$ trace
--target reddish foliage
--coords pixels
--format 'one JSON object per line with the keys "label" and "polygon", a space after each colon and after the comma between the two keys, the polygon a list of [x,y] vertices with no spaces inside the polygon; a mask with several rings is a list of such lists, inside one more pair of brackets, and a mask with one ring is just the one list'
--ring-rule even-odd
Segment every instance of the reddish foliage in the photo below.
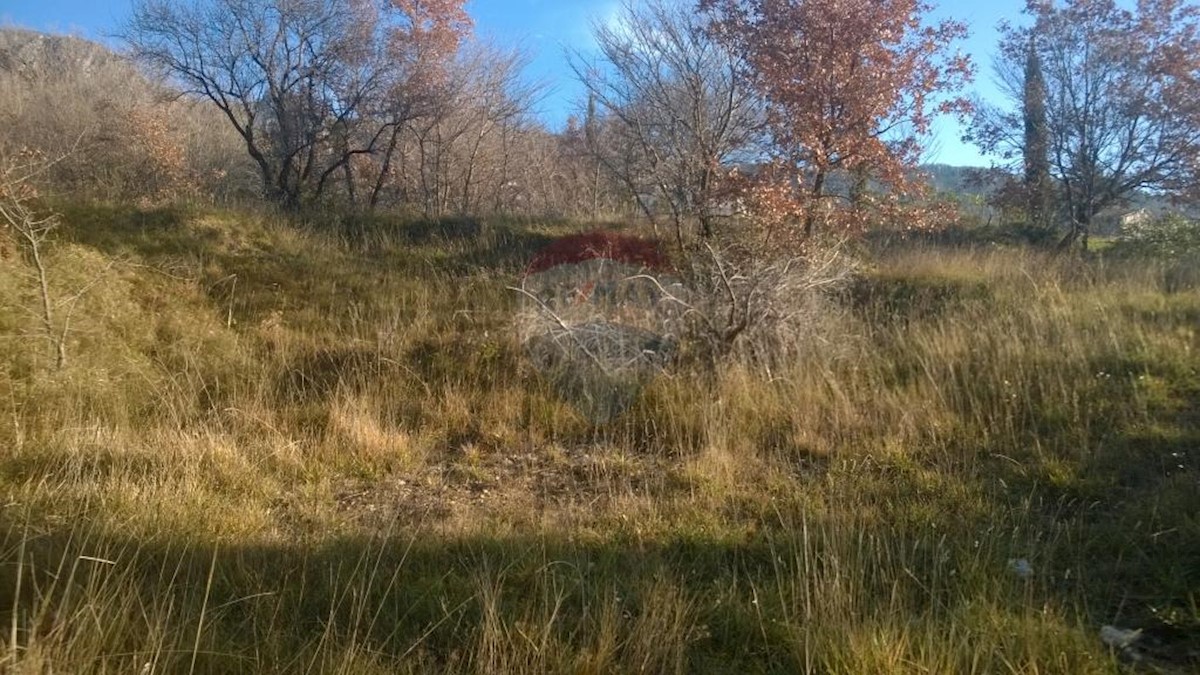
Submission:
{"label": "reddish foliage", "polygon": [[411,63],[413,71],[410,77],[410,86],[429,88],[436,87],[445,76],[445,72],[462,43],[472,31],[473,23],[465,8],[466,0],[390,0],[390,5],[402,19],[392,32],[392,58]]}
{"label": "reddish foliage", "polygon": [[[1014,158],[1025,156],[1024,64],[1035,57],[1039,65],[1044,153],[1044,180],[1055,180],[1058,211],[1071,227],[1063,245],[1088,232],[1093,218],[1112,206],[1123,206],[1137,193],[1187,198],[1200,184],[1200,5],[1182,0],[1141,0],[1135,3],[1112,0],[1027,0],[1025,12],[1032,21],[1024,26],[1001,24],[1000,73],[1007,73],[1006,92],[1014,106],[985,106],[971,131],[973,139],[987,151]],[[1009,198],[1020,203],[1020,193]]]}
{"label": "reddish foliage", "polygon": [[663,252],[660,243],[656,240],[604,231],[595,231],[561,238],[541,249],[532,260],[526,270],[526,276],[538,273],[559,265],[577,263],[598,259],[605,259],[655,270],[665,270],[671,267],[670,262]]}
{"label": "reddish foliage", "polygon": [[[969,59],[952,46],[967,33],[964,25],[953,21],[925,24],[932,6],[923,0],[698,0],[698,8],[710,16],[714,32],[744,59],[746,75],[766,101],[767,130],[773,142],[773,162],[757,176],[751,198],[763,219],[802,224],[807,237],[819,222],[846,233],[861,230],[868,220],[879,221],[879,211],[920,191],[910,178],[911,169],[917,165],[935,114],[967,112],[969,105],[957,92],[970,78],[974,69]],[[870,180],[884,186],[886,195],[831,195],[829,182],[838,174],[846,175],[866,186]]]}
{"label": "reddish foliage", "polygon": [[429,56],[436,56],[444,59],[452,56],[466,35],[470,33],[473,23],[464,6],[466,0],[391,0],[391,6],[405,17],[407,25],[396,33],[395,38],[400,41],[416,45],[424,50],[434,52]]}

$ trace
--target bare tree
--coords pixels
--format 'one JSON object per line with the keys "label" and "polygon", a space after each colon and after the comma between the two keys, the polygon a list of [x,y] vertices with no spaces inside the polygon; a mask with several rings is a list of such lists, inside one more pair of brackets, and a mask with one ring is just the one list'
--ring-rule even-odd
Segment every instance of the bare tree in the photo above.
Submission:
{"label": "bare tree", "polygon": [[45,170],[46,163],[37,161],[35,155],[23,151],[21,159],[6,159],[0,167],[0,218],[5,226],[17,234],[18,240],[26,251],[35,269],[41,305],[40,316],[45,337],[51,344],[55,354],[57,367],[61,369],[66,366],[65,327],[60,334],[55,322],[55,304],[52,300],[49,285],[49,275],[43,256],[44,245],[58,224],[58,214],[38,214],[31,204],[38,195],[29,180]]}
{"label": "bare tree", "polygon": [[406,74],[429,72],[422,60],[444,57],[445,48],[430,49],[426,41],[401,39],[407,34],[433,35],[444,22],[451,37],[470,25],[459,18],[461,2],[439,3],[438,15],[430,15],[423,3],[380,3],[369,0],[200,0],[184,3],[165,0],[138,0],[124,35],[138,59],[170,75],[187,93],[211,100],[237,132],[260,173],[265,194],[275,203],[294,211],[307,199],[320,199],[339,171],[346,174],[349,187],[354,179],[347,167],[355,156],[375,153],[390,142],[413,106],[404,101]]}
{"label": "bare tree", "polygon": [[477,213],[504,201],[499,194],[507,189],[518,169],[512,160],[517,136],[532,130],[531,116],[540,88],[525,81],[521,74],[529,58],[521,50],[500,48],[484,42],[474,42],[466,46],[455,63],[450,67],[440,100],[406,123],[406,130],[395,151],[404,160],[396,168],[400,175],[389,177],[403,198],[415,202],[426,217],[437,218],[452,214]]}
{"label": "bare tree", "polygon": [[[666,0],[624,1],[616,23],[595,23],[593,33],[600,52],[599,63],[586,67],[581,56],[574,59],[577,76],[587,89],[589,106],[587,126],[591,148],[607,169],[621,179],[635,196],[652,194],[669,208],[678,241],[682,244],[684,222],[695,218],[701,236],[710,236],[720,212],[722,173],[747,152],[759,138],[762,106],[750,89],[741,84],[736,56],[709,36],[705,23],[689,3]],[[652,222],[656,216],[647,198],[638,200]]]}
{"label": "bare tree", "polygon": [[505,183],[503,189],[496,189],[496,196],[504,207],[497,210],[528,215],[561,218],[586,219],[597,222],[606,218],[623,218],[631,213],[628,191],[609,172],[605,171],[589,150],[583,126],[578,119],[571,117],[562,132],[555,133],[533,120],[522,119],[508,131],[503,151]]}
{"label": "bare tree", "polygon": [[510,162],[508,142],[530,116],[532,108],[539,96],[540,87],[524,80],[521,74],[530,61],[529,55],[519,50],[504,50],[493,47],[483,47],[480,56],[487,66],[480,69],[470,90],[476,104],[471,107],[471,131],[466,150],[465,169],[461,177],[461,197],[459,208],[464,214],[480,209],[484,194],[509,183]]}

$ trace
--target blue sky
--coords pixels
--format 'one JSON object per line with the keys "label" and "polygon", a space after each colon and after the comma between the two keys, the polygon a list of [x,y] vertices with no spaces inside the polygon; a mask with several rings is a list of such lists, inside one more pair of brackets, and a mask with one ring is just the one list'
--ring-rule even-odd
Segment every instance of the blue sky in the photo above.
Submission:
{"label": "blue sky", "polygon": [[[578,88],[573,84],[564,54],[567,49],[587,51],[590,47],[589,26],[593,19],[605,20],[615,14],[619,0],[470,0],[468,8],[476,23],[477,32],[502,44],[523,46],[534,56],[527,76],[547,84],[548,92],[541,105],[542,116],[551,126],[561,127],[578,96]],[[71,33],[107,42],[128,14],[130,0],[0,0],[0,24],[21,26],[46,31]],[[975,88],[985,99],[995,96],[990,63],[997,39],[996,26],[1002,18],[1017,19],[1024,0],[978,0],[966,2],[941,1],[934,14],[936,18],[951,17],[967,22],[972,34],[964,46],[974,57],[980,69]],[[974,148],[959,141],[962,132],[954,122],[941,121],[936,128],[929,160],[953,164],[983,165],[989,163]]]}

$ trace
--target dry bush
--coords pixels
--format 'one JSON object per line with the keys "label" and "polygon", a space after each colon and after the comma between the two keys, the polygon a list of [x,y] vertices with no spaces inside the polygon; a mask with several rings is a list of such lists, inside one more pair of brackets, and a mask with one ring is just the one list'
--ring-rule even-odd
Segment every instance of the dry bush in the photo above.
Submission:
{"label": "dry bush", "polygon": [[130,69],[115,61],[99,61],[84,69],[69,69],[55,77],[43,72],[7,72],[0,75],[0,98],[3,115],[11,121],[5,132],[4,142],[30,147],[48,156],[62,156],[73,147],[78,147],[70,162],[62,162],[43,178],[43,182],[61,190],[109,198],[123,194],[134,181],[127,168],[138,165],[140,159],[132,156],[132,141],[128,131],[133,111],[143,102],[135,87],[130,87]]}
{"label": "dry bush", "polygon": [[853,280],[859,264],[842,244],[813,246],[803,253],[786,256],[772,256],[731,244],[720,248],[708,245],[690,255],[684,276],[689,289],[687,342],[695,353],[710,362],[729,360],[757,365],[770,372],[813,346],[828,347],[840,313],[835,295]]}
{"label": "dry bush", "polygon": [[[530,361],[584,416],[596,421],[610,421],[629,408],[647,385],[663,374],[687,375],[696,368],[706,373],[725,365],[746,366],[771,378],[814,349],[825,353],[847,343],[838,296],[854,275],[857,265],[842,245],[811,247],[803,254],[776,258],[744,247],[704,245],[687,253],[681,265],[669,265],[652,240],[597,234],[562,239],[537,257],[519,289],[521,304],[516,320],[519,338]],[[600,246],[603,250],[574,250],[581,247]]]}
{"label": "dry bush", "polygon": [[615,417],[630,404],[645,383],[661,372],[675,357],[683,331],[686,289],[673,277],[668,263],[657,241],[602,232],[562,238],[544,249],[533,259],[518,291],[521,301],[516,321],[521,342],[532,363],[592,419],[606,420]]}
{"label": "dry bush", "polygon": [[0,131],[0,145],[29,148],[49,157],[70,156],[39,178],[40,186],[77,197],[159,203],[205,195],[217,197],[240,193],[247,163],[244,152],[211,111],[168,91],[141,74],[131,63],[99,46],[75,38],[17,34],[17,42],[27,40],[21,48],[7,47],[7,54],[23,48],[22,67],[0,67],[0,117],[8,122]]}

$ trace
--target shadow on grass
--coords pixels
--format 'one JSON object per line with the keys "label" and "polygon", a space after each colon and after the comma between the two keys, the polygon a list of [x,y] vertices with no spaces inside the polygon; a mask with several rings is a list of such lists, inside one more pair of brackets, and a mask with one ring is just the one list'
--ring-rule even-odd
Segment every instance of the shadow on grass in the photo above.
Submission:
{"label": "shadow on grass", "polygon": [[[655,672],[666,670],[680,648],[687,663],[718,666],[717,671],[747,672],[733,666],[752,662],[758,672],[796,672],[784,637],[755,617],[755,608],[739,601],[718,611],[700,605],[706,589],[715,588],[729,600],[743,575],[767,584],[773,557],[767,543],[737,546],[681,541],[660,545],[578,545],[536,538],[476,537],[448,542],[436,536],[335,539],[315,547],[175,547],[76,535],[36,535],[25,543],[21,600],[14,604],[17,541],[6,541],[8,563],[0,572],[0,618],[9,626],[16,606],[21,636],[26,643],[70,641],[75,632],[98,630],[94,670],[135,672],[155,660],[157,672],[187,671],[194,638],[201,623],[196,672],[323,672],[352,652],[368,656],[381,672],[490,671],[503,661],[514,671],[555,671],[588,652],[612,660],[606,669],[626,672],[648,658]],[[664,641],[660,649],[632,645],[661,609],[683,612],[683,622],[657,626],[665,632],[641,637]],[[679,607],[654,607],[663,588],[676,589],[685,599]],[[45,592],[70,567],[79,567],[56,591]],[[616,632],[617,645],[601,645],[605,631]],[[106,626],[69,625],[88,616]],[[488,649],[509,652],[487,656]]]}
{"label": "shadow on grass", "polygon": [[[409,512],[378,536],[342,536],[312,543],[257,545],[144,542],[49,522],[28,530],[11,509],[0,513],[4,552],[0,576],[0,623],[17,626],[19,641],[59,654],[77,671],[137,672],[148,662],[158,672],[282,672],[738,672],[887,672],[889,662],[865,644],[908,663],[959,672],[1003,670],[1018,666],[1061,669],[1065,672],[1108,672],[1098,630],[1105,624],[1144,631],[1136,650],[1151,672],[1185,673],[1200,665],[1200,615],[1197,611],[1200,550],[1200,393],[1183,387],[1164,400],[1157,428],[1137,429],[1102,440],[1069,476],[1055,475],[1051,466],[999,460],[981,469],[1003,487],[989,494],[997,520],[945,510],[923,521],[838,516],[836,521],[782,503],[755,534],[714,535],[682,528],[672,536],[644,537],[632,525],[599,539],[547,534],[444,535],[428,530]],[[1030,554],[1036,572],[1028,580],[1011,573],[1007,561]]]}
{"label": "shadow on grass", "polygon": [[285,237],[286,225],[267,226],[272,217],[252,214],[215,215],[211,221],[186,208],[139,209],[126,206],[64,204],[63,238],[113,257],[123,257],[197,279],[219,313],[243,325],[254,325],[284,311],[294,326],[312,322],[313,332],[320,332],[351,309],[388,308],[393,298],[423,284],[465,288],[467,278],[498,277],[493,283],[500,288],[516,283],[534,253],[573,227],[560,223],[537,223],[503,219],[419,221],[380,216],[363,221],[352,238],[336,227],[310,223],[295,225],[295,233],[307,232],[306,237]]}
{"label": "shadow on grass", "polygon": [[889,327],[895,324],[905,325],[911,322],[934,319],[976,304],[995,301],[992,289],[983,279],[967,280],[947,278],[873,274],[859,277],[841,294],[840,300],[871,326]]}
{"label": "shadow on grass", "polygon": [[62,206],[59,210],[63,216],[63,233],[67,239],[114,256],[133,254],[148,260],[193,255],[213,250],[221,241],[221,233],[217,228],[195,226],[191,221],[195,215],[185,207],[167,207],[151,209],[141,209],[131,206],[74,203]]}
{"label": "shadow on grass", "polygon": [[1094,625],[1109,624],[1143,631],[1135,649],[1145,662],[1166,668],[1163,672],[1195,672],[1200,666],[1200,387],[1183,383],[1153,405],[1144,422],[1122,431],[1111,430],[1095,433],[1073,467],[1058,461],[1028,461],[1019,466],[1007,458],[995,461],[988,469],[1005,489],[994,497],[1029,507],[1033,532],[1061,533],[1061,552],[1045,571],[1057,578],[1056,587],[1084,601],[1088,617]]}
{"label": "shadow on grass", "polygon": [[[806,670],[855,672],[854,663],[873,664],[872,656],[854,653],[853,637],[886,640],[898,626],[928,638],[956,635],[968,648],[947,639],[940,662],[1002,664],[994,647],[1007,636],[970,633],[974,628],[957,624],[991,602],[1001,621],[1033,618],[1037,609],[998,599],[994,588],[973,590],[982,574],[966,551],[949,552],[943,538],[885,528],[852,530],[806,517],[774,532],[735,543],[693,535],[649,542],[632,535],[588,543],[558,537],[486,536],[447,539],[430,533],[373,538],[338,538],[313,546],[223,546],[162,545],[80,533],[52,532],[17,541],[22,526],[7,522],[6,565],[0,569],[0,620],[17,627],[19,641],[64,656],[83,648],[85,661],[63,664],[84,671],[137,672],[150,662],[156,672],[258,672],[557,672],[593,669],[597,672],[667,672],[792,673]],[[906,652],[915,646],[902,640],[884,648]],[[19,600],[13,602],[18,572],[22,580]],[[337,665],[353,657],[359,670]]]}
{"label": "shadow on grass", "polygon": [[1037,247],[1050,252],[1061,238],[1062,234],[1054,228],[1041,227],[1027,223],[1014,221],[992,225],[960,226],[931,231],[920,231],[897,233],[882,230],[868,235],[868,244],[881,249],[902,246],[922,247],[933,246],[944,248],[977,249],[999,246]]}
{"label": "shadow on grass", "polygon": [[442,271],[464,274],[486,271],[512,274],[521,271],[534,254],[561,234],[575,230],[574,226],[557,221],[530,221],[497,216],[488,218],[450,217],[438,219],[416,218],[386,214],[319,214],[306,226],[316,231],[336,238],[351,251],[374,256],[386,256],[409,252],[427,258],[435,257]]}

